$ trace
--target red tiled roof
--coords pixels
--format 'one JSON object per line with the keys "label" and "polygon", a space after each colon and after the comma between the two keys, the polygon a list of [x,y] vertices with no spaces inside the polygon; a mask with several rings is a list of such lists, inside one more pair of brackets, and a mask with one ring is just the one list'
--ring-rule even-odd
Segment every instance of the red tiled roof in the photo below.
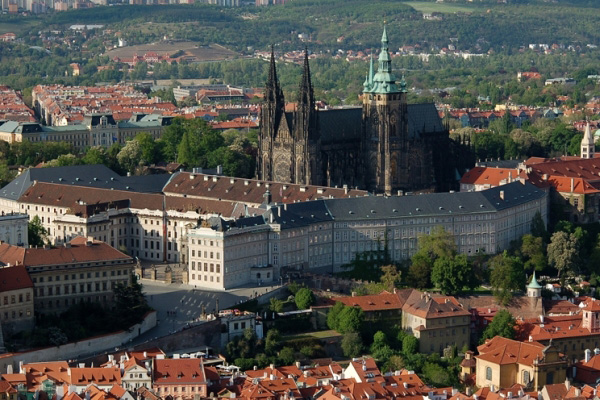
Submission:
{"label": "red tiled roof", "polygon": [[4,243],[0,244],[0,261],[6,263],[20,264],[28,267],[46,265],[61,265],[75,263],[105,260],[132,260],[132,258],[103,242],[94,240],[88,245],[87,239],[83,237],[77,237],[70,242],[70,247],[65,246],[46,248],[31,248],[20,251],[18,247]]}
{"label": "red tiled roof", "polygon": [[121,385],[121,374],[119,368],[91,368],[70,368],[70,380],[73,385],[87,385],[93,383],[100,385],[116,384]]}
{"label": "red tiled roof", "polygon": [[486,185],[495,186],[501,185],[501,182],[508,183],[509,178],[516,179],[519,173],[518,169],[483,167],[474,167],[463,175],[460,181],[461,184]]}
{"label": "red tiled roof", "polygon": [[154,383],[157,385],[171,385],[194,384],[207,384],[202,359],[156,359],[154,362]]}
{"label": "red tiled roof", "polygon": [[347,306],[360,308],[364,311],[374,311],[402,309],[403,301],[394,293],[384,291],[376,295],[355,296],[347,297],[341,297],[333,298],[333,300],[341,302]]}
{"label": "red tiled roof", "polygon": [[0,268],[0,292],[4,292],[28,288],[33,288],[33,283],[26,269],[23,265],[18,265],[10,267]]}
{"label": "red tiled roof", "polygon": [[475,358],[502,365],[507,364],[514,364],[533,365],[534,360],[543,358],[543,351],[545,346],[536,342],[521,342],[497,336],[481,345],[477,347],[479,355]]}
{"label": "red tiled roof", "polygon": [[418,316],[422,318],[441,318],[455,316],[470,316],[469,312],[460,306],[457,300],[451,296],[432,296],[419,293],[415,293],[409,298],[403,307],[403,312]]}

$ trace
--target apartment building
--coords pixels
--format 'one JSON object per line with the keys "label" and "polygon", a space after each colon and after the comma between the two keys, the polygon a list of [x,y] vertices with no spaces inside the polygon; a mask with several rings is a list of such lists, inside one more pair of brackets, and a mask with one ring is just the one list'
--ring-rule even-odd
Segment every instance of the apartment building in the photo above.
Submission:
{"label": "apartment building", "polygon": [[0,215],[0,241],[17,246],[28,247],[28,228],[29,216],[24,213],[16,213],[12,212],[5,213],[3,210]]}
{"label": "apartment building", "polygon": [[130,281],[134,266],[133,259],[103,242],[82,237],[78,237],[61,246],[55,247],[48,246],[26,249],[4,243],[0,245],[0,262],[7,264],[25,267],[33,283],[34,291],[35,310],[40,313],[53,312],[59,312],[81,301],[89,301],[107,303],[112,301],[114,287],[119,284],[128,285]]}

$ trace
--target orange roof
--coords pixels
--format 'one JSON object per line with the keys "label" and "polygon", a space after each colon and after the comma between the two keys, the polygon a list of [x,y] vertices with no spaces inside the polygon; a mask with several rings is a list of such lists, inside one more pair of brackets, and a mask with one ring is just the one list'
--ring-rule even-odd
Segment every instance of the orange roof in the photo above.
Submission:
{"label": "orange roof", "polygon": [[105,260],[132,260],[130,257],[114,248],[103,242],[94,240],[90,245],[86,244],[88,238],[80,237],[76,237],[70,242],[71,246],[69,247],[62,246],[49,248],[33,248],[25,249],[5,243],[0,244],[0,261],[6,263],[20,264],[27,267],[47,265],[57,265]]}
{"label": "orange roof", "polygon": [[71,368],[71,383],[75,385],[87,385],[93,383],[100,385],[108,385],[121,384],[121,374],[119,368]]}
{"label": "orange roof", "polygon": [[469,312],[460,306],[457,300],[451,296],[432,296],[418,292],[408,298],[403,308],[403,312],[418,316],[422,318],[430,319],[431,318],[440,318],[458,316],[470,316]]}
{"label": "orange roof", "polygon": [[0,292],[5,292],[14,290],[18,290],[28,288],[33,288],[33,283],[26,269],[23,265],[11,266],[13,267],[0,268]]}
{"label": "orange roof", "polygon": [[460,181],[461,184],[485,185],[496,186],[507,183],[511,179],[516,179],[519,173],[518,169],[484,167],[483,167],[474,167],[463,175]]}
{"label": "orange roof", "polygon": [[206,382],[202,359],[156,359],[154,362],[154,384],[159,385],[169,385],[176,384],[180,385],[185,384],[205,384]]}
{"label": "orange roof", "polygon": [[341,297],[333,298],[333,300],[341,302],[345,305],[351,307],[358,307],[365,311],[375,311],[401,309],[403,304],[400,299],[395,293],[391,293],[387,291],[384,291],[376,295],[355,296],[347,297]]}
{"label": "orange roof", "polygon": [[497,336],[492,339],[477,347],[479,354],[476,358],[498,364],[521,364],[531,366],[536,359],[542,359],[545,346],[536,342],[522,342]]}

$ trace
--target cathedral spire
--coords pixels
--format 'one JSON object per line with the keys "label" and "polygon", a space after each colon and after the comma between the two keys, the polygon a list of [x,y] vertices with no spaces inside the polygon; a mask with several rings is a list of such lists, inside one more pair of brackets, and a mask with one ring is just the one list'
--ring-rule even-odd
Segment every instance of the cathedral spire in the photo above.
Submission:
{"label": "cathedral spire", "polygon": [[381,48],[378,57],[378,69],[375,75],[371,75],[372,79],[369,92],[385,94],[390,93],[398,93],[399,90],[396,84],[396,79],[392,72],[391,59],[389,52],[387,30],[385,24],[381,40]]}
{"label": "cathedral spire", "polygon": [[308,105],[314,109],[314,94],[312,85],[308,54],[308,50],[305,46],[305,52],[303,68],[303,73],[300,84],[299,97],[299,103]]}
{"label": "cathedral spire", "polygon": [[276,68],[275,58],[274,53],[274,48],[272,44],[271,49],[270,65],[267,83],[265,90],[265,98],[268,102],[283,103],[283,93],[279,85]]}

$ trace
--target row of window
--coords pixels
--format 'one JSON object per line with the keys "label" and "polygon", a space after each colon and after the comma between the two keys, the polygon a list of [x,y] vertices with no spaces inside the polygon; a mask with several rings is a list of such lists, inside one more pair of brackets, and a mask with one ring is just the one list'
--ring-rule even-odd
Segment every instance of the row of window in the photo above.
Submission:
{"label": "row of window", "polygon": [[[220,273],[221,271],[221,265],[219,264],[208,263],[204,263],[204,272],[209,272],[209,270],[212,274],[213,272]],[[192,271],[196,271],[196,262],[192,260],[192,268],[191,266]],[[198,271],[202,271],[202,263],[198,261]]]}
{"label": "row of window", "polygon": [[[31,293],[27,292],[24,297],[22,293],[17,296],[18,295],[11,295],[10,298],[10,304],[16,304],[18,298],[18,303],[23,303],[23,300],[27,302],[31,301]],[[4,296],[3,303],[3,305],[8,305],[9,303],[9,296]]]}
{"label": "row of window", "polygon": [[[108,281],[103,282],[87,283],[79,283],[79,290],[77,290],[78,286],[76,284],[59,286],[35,287],[35,294],[37,297],[50,296],[56,296],[72,294],[96,292],[104,292],[108,291]],[[127,286],[128,280],[124,280],[122,281],[110,281],[110,290],[112,290],[120,283]]]}
{"label": "row of window", "polygon": [[[110,270],[110,276],[114,276],[129,275],[126,269],[122,270]],[[55,275],[53,276],[47,276],[47,282],[61,281],[61,275]],[[91,271],[86,273],[79,273],[79,279],[92,279],[92,275]],[[62,277],[64,281],[77,279],[77,274],[66,274]],[[44,283],[45,276],[41,276],[39,277],[33,277],[33,283]],[[95,279],[100,277],[100,271],[95,271],[94,275]],[[102,277],[108,277],[108,271],[102,271]],[[101,264],[106,265],[106,261]],[[96,263],[96,265],[100,265],[100,263]]]}
{"label": "row of window", "polygon": [[2,321],[9,321],[9,317],[13,320],[22,318],[26,316],[27,317],[31,317],[31,310],[32,309],[28,308],[24,311],[25,310],[17,310],[19,311],[13,310],[9,315],[9,312],[4,312]]}

